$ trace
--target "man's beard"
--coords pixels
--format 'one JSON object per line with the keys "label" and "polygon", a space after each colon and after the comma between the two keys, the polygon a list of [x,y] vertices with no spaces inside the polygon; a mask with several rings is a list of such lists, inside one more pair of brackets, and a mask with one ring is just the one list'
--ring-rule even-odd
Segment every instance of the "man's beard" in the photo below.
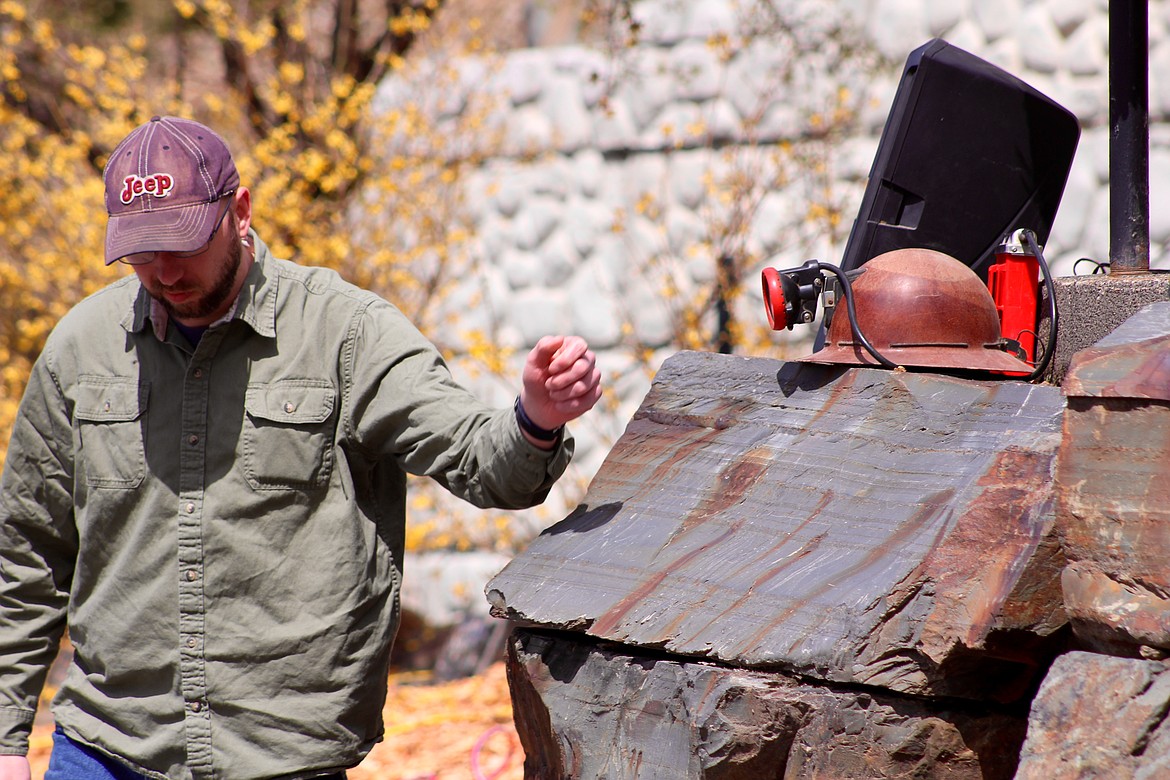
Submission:
{"label": "man's beard", "polygon": [[239,234],[233,231],[231,244],[228,249],[228,259],[211,288],[204,294],[184,303],[176,304],[169,302],[159,291],[151,290],[151,294],[164,308],[170,316],[181,321],[204,318],[220,309],[233,293],[236,278],[242,259],[242,243]]}

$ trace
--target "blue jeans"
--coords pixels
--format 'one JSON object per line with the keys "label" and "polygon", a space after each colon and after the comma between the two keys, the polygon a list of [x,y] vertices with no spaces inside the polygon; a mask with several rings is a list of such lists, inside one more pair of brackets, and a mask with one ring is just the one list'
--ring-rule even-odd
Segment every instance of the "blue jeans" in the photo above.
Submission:
{"label": "blue jeans", "polygon": [[[59,729],[53,733],[53,747],[44,780],[147,780],[145,776],[131,770],[90,747],[72,740]],[[318,780],[344,780],[345,773],[338,773],[334,775],[324,776]]]}
{"label": "blue jeans", "polygon": [[45,775],[45,780],[145,780],[144,776],[129,769],[96,750],[68,738],[59,728],[53,735],[53,747],[48,768]]}

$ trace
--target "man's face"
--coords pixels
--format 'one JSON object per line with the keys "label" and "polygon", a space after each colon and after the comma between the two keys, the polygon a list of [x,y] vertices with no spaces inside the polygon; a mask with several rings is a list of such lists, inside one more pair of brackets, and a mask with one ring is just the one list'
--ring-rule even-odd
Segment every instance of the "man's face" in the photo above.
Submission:
{"label": "man's face", "polygon": [[158,252],[151,263],[133,266],[141,283],[152,297],[166,309],[169,315],[184,325],[193,326],[209,325],[227,313],[236,297],[247,271],[242,262],[243,253],[238,221],[235,212],[227,214],[205,249],[195,256],[177,257],[165,252]]}

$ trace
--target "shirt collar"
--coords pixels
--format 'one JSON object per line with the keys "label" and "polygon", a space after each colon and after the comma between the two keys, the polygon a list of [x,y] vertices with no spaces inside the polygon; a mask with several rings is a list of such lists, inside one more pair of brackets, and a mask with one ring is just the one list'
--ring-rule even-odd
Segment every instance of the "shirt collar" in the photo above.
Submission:
{"label": "shirt collar", "polygon": [[[278,286],[278,276],[275,272],[275,261],[266,245],[251,228],[249,234],[251,244],[255,247],[255,259],[237,298],[228,312],[208,327],[214,328],[233,319],[239,319],[246,323],[259,335],[273,338],[276,332],[275,323]],[[169,317],[164,307],[152,298],[140,284],[138,293],[121,324],[128,331],[136,333],[145,329],[149,320],[155,337],[160,341],[165,341]]]}

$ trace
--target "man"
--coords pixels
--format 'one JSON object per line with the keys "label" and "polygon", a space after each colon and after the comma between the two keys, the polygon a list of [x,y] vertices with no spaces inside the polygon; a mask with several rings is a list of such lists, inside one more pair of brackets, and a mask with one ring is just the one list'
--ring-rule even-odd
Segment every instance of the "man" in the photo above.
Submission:
{"label": "man", "polygon": [[128,262],[135,273],[86,299],[60,321],[33,370],[12,435],[0,498],[0,777],[28,777],[27,739],[39,691],[66,623],[75,655],[53,705],[58,727],[48,777],[191,778],[332,777],[357,764],[379,738],[390,648],[397,625],[407,473],[428,475],[474,505],[519,508],[541,502],[572,454],[564,424],[589,410],[601,395],[595,357],[580,338],[546,337],[527,356],[516,406],[490,410],[454,383],[435,348],[392,305],[326,271],[275,259],[251,227],[251,200],[222,139],[205,126],[185,119],[156,117],[136,129],[114,150],[105,170],[107,212],[106,262]]}

